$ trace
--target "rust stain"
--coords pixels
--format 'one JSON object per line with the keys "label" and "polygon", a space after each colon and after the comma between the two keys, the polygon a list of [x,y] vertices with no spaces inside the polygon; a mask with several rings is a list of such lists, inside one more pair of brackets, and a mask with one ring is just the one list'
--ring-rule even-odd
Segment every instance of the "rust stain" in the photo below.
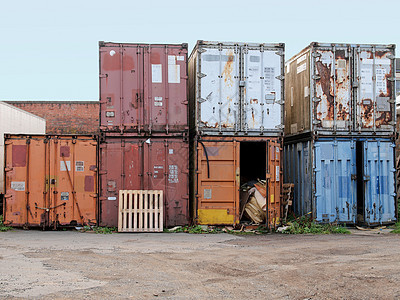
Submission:
{"label": "rust stain", "polygon": [[373,103],[371,99],[364,99],[362,103],[362,116],[364,125],[363,127],[367,128],[371,128],[373,124]]}
{"label": "rust stain", "polygon": [[334,108],[333,106],[334,102],[334,98],[332,94],[331,93],[331,67],[328,67],[321,62],[322,61],[317,61],[316,64],[318,72],[321,78],[320,79],[317,83],[321,86],[323,93],[326,97],[327,101],[327,107],[328,109],[326,119],[329,120],[333,120],[334,112]]}
{"label": "rust stain", "polygon": [[233,51],[230,51],[228,54],[228,60],[225,65],[224,69],[221,75],[225,78],[224,79],[225,83],[229,85],[229,86],[233,86],[233,77],[232,79],[233,66],[234,56]]}
{"label": "rust stain", "polygon": [[258,99],[250,99],[250,104],[258,104]]}

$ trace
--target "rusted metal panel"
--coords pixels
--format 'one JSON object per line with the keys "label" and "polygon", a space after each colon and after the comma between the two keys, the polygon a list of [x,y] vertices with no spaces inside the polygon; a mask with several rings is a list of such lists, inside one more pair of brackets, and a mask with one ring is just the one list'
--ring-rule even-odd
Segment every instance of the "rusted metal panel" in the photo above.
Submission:
{"label": "rusted metal panel", "polygon": [[[274,137],[198,137],[196,144],[196,150],[194,167],[195,211],[195,221],[200,224],[214,225],[233,224],[238,224],[241,218],[240,203],[240,187],[249,180],[258,179],[267,181],[266,205],[267,209],[267,224],[272,227],[279,224],[281,216],[281,185],[282,181],[281,162],[281,139]],[[250,149],[257,144],[264,150],[254,153]]]}
{"label": "rusted metal panel", "polygon": [[120,190],[162,190],[164,194],[164,224],[168,227],[179,225],[187,225],[189,221],[189,173],[188,169],[189,153],[188,141],[180,138],[164,138],[112,137],[106,136],[104,140],[100,145],[100,224],[104,226],[118,226],[118,196]]}
{"label": "rusted metal panel", "polygon": [[4,221],[12,226],[40,226],[44,228],[68,225],[97,225],[97,138],[86,136],[38,136],[11,135],[6,137],[6,155],[5,159],[6,167]]}
{"label": "rusted metal panel", "polygon": [[190,113],[191,128],[199,134],[209,135],[222,134],[229,135],[233,133],[242,134],[259,135],[260,133],[279,134],[282,130],[283,114],[284,44],[256,44],[198,41],[189,59]]}
{"label": "rusted metal panel", "polygon": [[288,136],[303,133],[330,135],[334,134],[349,135],[393,134],[395,130],[395,88],[394,84],[395,74],[394,45],[367,45],[313,43],[291,59],[286,64],[286,74],[285,93],[287,101],[285,107],[285,132]]}
{"label": "rusted metal panel", "polygon": [[100,120],[102,131],[114,131],[143,133],[162,132],[166,134],[188,130],[187,71],[187,44],[175,45],[159,45],[99,42],[100,55],[100,101],[101,105]]}

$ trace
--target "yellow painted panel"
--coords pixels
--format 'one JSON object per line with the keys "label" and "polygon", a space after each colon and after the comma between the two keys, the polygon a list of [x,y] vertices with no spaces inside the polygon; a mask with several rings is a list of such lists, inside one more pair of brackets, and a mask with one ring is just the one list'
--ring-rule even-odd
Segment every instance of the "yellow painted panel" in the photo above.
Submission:
{"label": "yellow painted panel", "polygon": [[273,202],[274,204],[274,194],[271,194],[270,200],[272,204]]}
{"label": "yellow painted panel", "polygon": [[205,225],[229,225],[234,223],[234,215],[229,215],[226,209],[199,209],[198,212],[198,224]]}

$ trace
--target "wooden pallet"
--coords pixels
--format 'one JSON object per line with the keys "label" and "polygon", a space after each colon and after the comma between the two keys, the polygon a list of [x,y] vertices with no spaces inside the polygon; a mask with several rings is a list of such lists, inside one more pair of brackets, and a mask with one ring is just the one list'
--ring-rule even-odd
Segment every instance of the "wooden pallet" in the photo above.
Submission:
{"label": "wooden pallet", "polygon": [[163,232],[163,190],[119,190],[119,207],[118,232]]}
{"label": "wooden pallet", "polygon": [[289,210],[289,206],[292,206],[293,200],[294,184],[290,183],[288,183],[282,185],[282,204],[284,207],[284,212],[285,216],[284,219],[286,223],[288,211]]}

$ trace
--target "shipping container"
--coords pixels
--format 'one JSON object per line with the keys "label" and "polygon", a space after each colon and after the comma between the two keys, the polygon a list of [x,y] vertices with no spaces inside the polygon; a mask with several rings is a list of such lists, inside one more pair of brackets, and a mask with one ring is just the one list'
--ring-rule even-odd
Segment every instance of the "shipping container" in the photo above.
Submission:
{"label": "shipping container", "polygon": [[200,135],[240,134],[245,135],[280,135],[282,131],[284,94],[284,44],[267,44],[214,42],[198,41],[189,58],[189,82],[190,126],[192,131]]}
{"label": "shipping container", "polygon": [[8,135],[5,142],[5,185],[6,193],[4,197],[4,222],[12,226],[32,227],[39,226],[43,228],[63,226],[90,225],[97,225],[97,136],[91,136],[10,135]]}
{"label": "shipping container", "polygon": [[117,137],[103,135],[100,145],[100,225],[105,226],[118,226],[118,198],[120,190],[163,190],[164,200],[164,226],[169,227],[189,224],[189,144],[186,138],[141,138],[129,136]]}
{"label": "shipping container", "polygon": [[[42,118],[6,103],[0,101],[0,169],[4,170],[4,133],[13,134],[46,134],[46,121]],[[2,170],[0,173],[0,195],[4,194],[4,174]],[[2,213],[1,209],[0,213]]]}
{"label": "shipping container", "polygon": [[373,45],[312,43],[286,63],[285,90],[285,136],[302,134],[337,135],[386,135],[394,133],[396,121],[395,104],[395,45]]}
{"label": "shipping container", "polygon": [[276,226],[280,223],[281,213],[281,184],[282,180],[281,163],[281,139],[276,137],[203,137],[196,138],[192,159],[193,163],[192,179],[194,204],[193,206],[194,220],[197,224],[212,225],[238,225],[243,219],[244,206],[246,202],[245,193],[240,191],[247,187],[253,186],[254,182],[266,181],[266,192],[264,202],[264,209],[266,217],[265,224],[272,227]]}
{"label": "shipping container", "polygon": [[329,223],[333,222],[366,225],[375,225],[395,222],[397,220],[396,203],[394,154],[395,144],[391,138],[367,138],[363,137],[355,138],[320,138],[316,140],[312,139],[287,143],[284,147],[285,183],[295,183],[293,210],[298,215],[311,215],[317,222]]}
{"label": "shipping container", "polygon": [[139,134],[150,134],[154,132],[160,132],[171,135],[176,132],[188,131],[188,111],[187,88],[188,73],[187,66],[187,44],[173,45],[139,44],[99,42],[100,74],[100,130],[105,131],[133,132]]}

